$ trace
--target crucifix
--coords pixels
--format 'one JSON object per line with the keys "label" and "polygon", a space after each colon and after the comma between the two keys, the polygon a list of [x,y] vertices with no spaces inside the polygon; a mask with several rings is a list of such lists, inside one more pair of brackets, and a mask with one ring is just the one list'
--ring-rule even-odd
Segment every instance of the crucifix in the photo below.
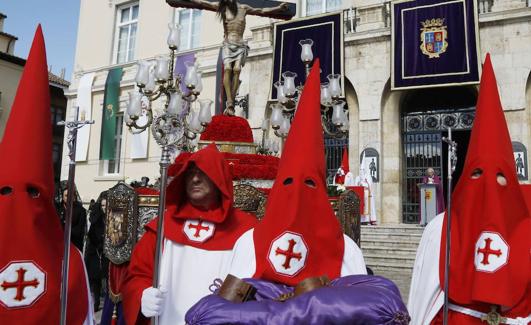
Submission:
{"label": "crucifix", "polygon": [[240,84],[239,78],[241,70],[245,63],[249,49],[243,38],[245,27],[247,14],[279,19],[288,20],[294,16],[296,11],[296,5],[292,3],[266,0],[166,0],[169,5],[173,7],[181,7],[213,11],[217,12],[219,18],[223,24],[224,32],[224,39],[222,44],[223,66],[224,64],[223,79],[223,85],[227,100],[224,112],[225,115],[234,115],[234,100]]}

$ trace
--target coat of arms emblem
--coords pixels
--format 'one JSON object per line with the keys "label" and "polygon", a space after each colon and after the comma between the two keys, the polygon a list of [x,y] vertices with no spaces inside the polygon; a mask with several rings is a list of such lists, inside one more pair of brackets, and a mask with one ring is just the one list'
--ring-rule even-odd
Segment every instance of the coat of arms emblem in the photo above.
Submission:
{"label": "coat of arms emblem", "polygon": [[442,53],[446,52],[448,46],[447,37],[448,36],[447,27],[444,23],[444,18],[433,18],[421,22],[422,28],[421,27],[420,42],[421,40],[420,48],[423,54],[427,55],[430,58],[439,58]]}

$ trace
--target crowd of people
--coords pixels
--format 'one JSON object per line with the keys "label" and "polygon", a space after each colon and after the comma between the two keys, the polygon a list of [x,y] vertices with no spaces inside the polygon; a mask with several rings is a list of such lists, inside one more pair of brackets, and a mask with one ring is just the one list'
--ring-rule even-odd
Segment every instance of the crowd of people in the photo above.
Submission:
{"label": "crowd of people", "polygon": [[[94,312],[98,312],[101,307],[101,300],[107,296],[108,292],[108,282],[109,260],[103,252],[104,238],[106,227],[107,201],[108,191],[101,192],[96,200],[92,199],[88,205],[87,209],[84,208],[80,195],[76,189],[73,200],[71,228],[71,242],[83,255],[89,281],[89,286],[94,302]],[[67,208],[67,196],[68,194],[67,181],[63,181],[56,185],[55,206],[62,225],[64,228]],[[140,181],[132,181],[130,184],[133,188],[150,186],[148,177],[143,176]]]}
{"label": "crowd of people", "polygon": [[[454,192],[451,211],[440,213],[425,229],[417,253],[407,308],[396,285],[389,279],[368,274],[362,252],[355,242],[344,234],[328,200],[320,109],[320,66],[317,58],[304,86],[262,221],[233,207],[233,184],[229,165],[213,143],[178,162],[178,172],[168,185],[162,232],[157,231],[159,216],[146,225],[146,232],[135,245],[130,261],[121,268],[120,297],[102,318],[102,324],[148,324],[155,317],[158,324],[369,324],[442,324],[447,317],[449,324],[526,324],[531,321],[529,259],[531,219],[522,188],[518,182],[510,137],[500,101],[490,57],[486,57],[483,70],[476,115],[463,172]],[[69,193],[62,185],[55,209],[53,203],[48,81],[43,37],[39,27],[26,65],[5,134],[0,146],[0,303],[0,324],[58,324],[60,317],[58,303],[68,296],[65,314],[67,324],[94,325],[93,313],[98,307],[106,271],[103,249],[108,198],[103,192],[89,208],[88,218],[77,193]],[[63,243],[61,223],[65,219],[68,194],[74,197],[71,243]],[[62,282],[63,248],[71,249],[67,281]],[[159,265],[153,261],[159,237],[164,245]],[[20,149],[20,140],[33,148],[31,160]],[[64,284],[68,295],[62,295],[58,289]],[[370,178],[369,168],[359,173]],[[35,131],[39,136],[24,131]]]}

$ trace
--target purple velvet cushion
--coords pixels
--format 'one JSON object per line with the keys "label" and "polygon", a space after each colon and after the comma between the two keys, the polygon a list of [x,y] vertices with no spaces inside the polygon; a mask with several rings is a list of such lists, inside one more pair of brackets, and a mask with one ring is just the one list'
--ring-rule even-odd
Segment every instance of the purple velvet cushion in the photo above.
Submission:
{"label": "purple velvet cushion", "polygon": [[256,300],[239,304],[229,302],[216,295],[210,295],[202,299],[188,311],[185,318],[187,323],[191,325],[224,324],[283,324],[350,324],[409,324],[409,316],[398,289],[394,283],[384,277],[363,275],[353,275],[333,280],[330,286],[321,288],[288,300],[284,302],[278,302],[273,300],[282,294],[291,292],[294,288],[265,281],[253,279],[244,279],[257,289]]}

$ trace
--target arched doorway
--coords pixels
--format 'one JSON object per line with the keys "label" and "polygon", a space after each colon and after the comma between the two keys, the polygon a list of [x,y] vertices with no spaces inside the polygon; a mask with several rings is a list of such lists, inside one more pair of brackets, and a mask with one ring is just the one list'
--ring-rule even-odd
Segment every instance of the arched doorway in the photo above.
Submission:
{"label": "arched doorway", "polygon": [[432,167],[443,182],[444,196],[446,200],[447,187],[446,183],[447,175],[447,145],[441,139],[447,135],[448,126],[452,129],[452,139],[458,143],[457,157],[457,166],[453,175],[453,187],[457,183],[462,171],[470,136],[470,132],[475,114],[475,108],[477,93],[475,87],[446,87],[444,88],[434,88],[411,91],[404,96],[400,106],[403,156],[403,163],[404,169],[402,175],[402,218],[404,223],[419,223],[420,213],[419,193],[417,184],[421,182],[427,168]]}

